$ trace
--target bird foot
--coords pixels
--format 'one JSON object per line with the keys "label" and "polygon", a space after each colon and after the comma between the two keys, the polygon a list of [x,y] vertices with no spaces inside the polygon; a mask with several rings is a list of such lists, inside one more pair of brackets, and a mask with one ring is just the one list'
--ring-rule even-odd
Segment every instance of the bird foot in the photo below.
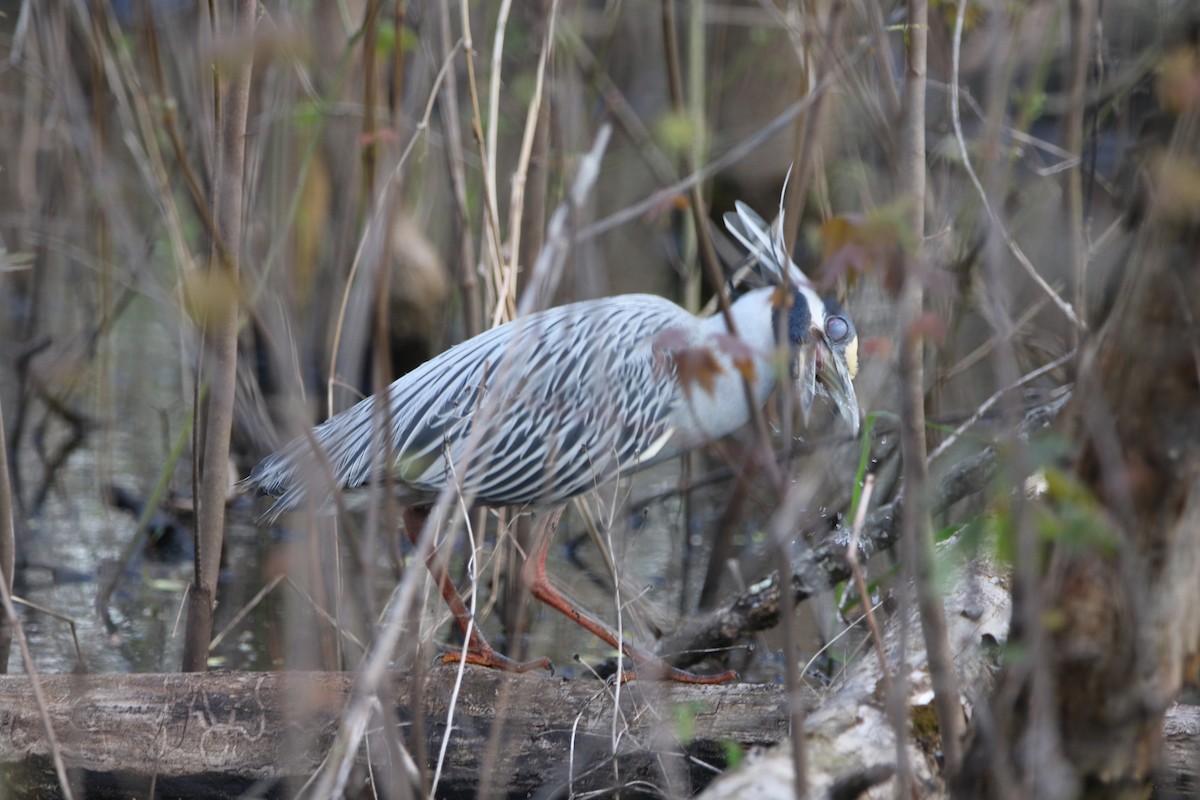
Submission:
{"label": "bird foot", "polygon": [[635,660],[635,668],[620,673],[622,682],[637,680],[663,680],[689,684],[712,685],[739,680],[740,676],[736,671],[730,670],[712,675],[702,675],[671,666],[656,657]]}
{"label": "bird foot", "polygon": [[740,674],[734,670],[727,670],[723,672],[711,675],[701,675],[677,668],[670,668],[664,676],[665,678],[676,682],[705,685],[713,685],[740,680]]}
{"label": "bird foot", "polygon": [[639,666],[622,673],[622,682],[628,682],[634,680],[672,680],[678,684],[698,684],[702,685],[717,684],[723,684],[740,678],[736,670],[728,669],[724,672],[713,675],[698,675],[685,669],[679,669],[660,663],[644,663]]}
{"label": "bird foot", "polygon": [[523,673],[538,669],[545,669],[554,674],[553,664],[549,658],[545,657],[523,662],[516,661],[494,650],[489,646],[479,648],[472,648],[467,650],[464,658],[461,652],[449,652],[442,655],[439,660],[446,664],[457,664],[461,660],[467,663],[514,673]]}

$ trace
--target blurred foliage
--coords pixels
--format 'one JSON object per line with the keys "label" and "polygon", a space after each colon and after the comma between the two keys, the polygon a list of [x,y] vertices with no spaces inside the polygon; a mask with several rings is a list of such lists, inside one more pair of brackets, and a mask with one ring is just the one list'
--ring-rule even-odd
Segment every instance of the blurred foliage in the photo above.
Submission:
{"label": "blurred foliage", "polygon": [[[1049,436],[1033,441],[1029,451],[1035,462],[1033,469],[1023,486],[1024,501],[1043,547],[1043,556],[1049,556],[1051,545],[1064,545],[1067,549],[1116,555],[1120,541],[1119,530],[1101,502],[1081,480],[1063,465],[1070,452],[1068,443],[1061,438]],[[964,545],[967,549],[982,548],[1010,564],[1016,556],[1013,483],[1011,477],[1003,468],[994,479],[988,494],[986,513],[967,521],[962,528]]]}

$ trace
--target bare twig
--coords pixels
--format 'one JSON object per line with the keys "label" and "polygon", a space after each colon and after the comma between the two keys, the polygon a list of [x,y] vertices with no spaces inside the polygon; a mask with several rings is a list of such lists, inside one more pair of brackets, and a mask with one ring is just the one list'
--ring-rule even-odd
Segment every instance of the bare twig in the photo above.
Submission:
{"label": "bare twig", "polygon": [[598,131],[591,151],[582,158],[578,165],[576,179],[563,203],[553,213],[547,226],[546,242],[531,270],[529,282],[518,306],[518,316],[528,313],[534,309],[544,307],[557,288],[557,278],[569,247],[578,241],[578,234],[573,235],[568,226],[569,217],[572,210],[582,205],[599,174],[601,159],[611,137],[611,126],[606,124]]}
{"label": "bare twig", "polygon": [[[499,295],[491,316],[493,327],[508,319],[515,308],[514,294],[517,286],[517,272],[520,265],[522,222],[524,218],[525,192],[535,139],[538,132],[545,87],[545,73],[554,40],[559,2],[552,0],[545,35],[538,61],[534,90],[527,113],[526,122],[517,164],[513,178],[509,207],[509,222],[508,249],[510,260],[499,284]],[[543,220],[534,220],[540,226]]]}
{"label": "bare twig", "polygon": [[[175,98],[169,95],[160,54],[155,22],[150,21],[145,25],[152,65],[152,72],[162,108],[161,118],[178,165],[181,169],[193,208],[218,252],[220,260],[227,265],[232,262],[220,233],[218,222],[186,150],[178,125],[178,108]],[[153,7],[146,3],[147,13]]]}
{"label": "bare twig", "polygon": [[467,70],[468,99],[470,104],[472,132],[480,156],[484,200],[480,252],[488,254],[494,273],[502,267],[504,260],[500,229],[498,205],[494,179],[494,166],[490,163],[482,123],[482,114],[475,68],[475,56],[468,0],[461,0],[459,5],[463,47]]}
{"label": "bare twig", "polygon": [[[794,602],[783,594],[779,607],[784,656],[785,683],[788,688],[791,752],[794,775],[793,791],[797,800],[806,799],[808,780],[804,729],[805,709],[800,690],[803,685],[799,671]],[[772,540],[780,556],[779,568],[775,576],[780,588],[792,584],[792,571],[789,558],[789,545],[795,535],[796,522],[812,499],[812,484],[800,482],[791,486],[784,496],[780,507],[772,519],[770,529]]]}
{"label": "bare twig", "polygon": [[60,747],[49,714],[47,702],[28,643],[13,604],[11,592],[15,552],[12,497],[8,466],[8,449],[5,441],[3,411],[0,407],[0,603],[3,607],[4,619],[1,627],[6,641],[0,641],[0,653],[3,657],[4,668],[0,670],[0,674],[6,672],[11,637],[15,636],[37,705],[61,791],[67,800],[71,800],[73,794]]}
{"label": "bare twig", "polygon": [[[902,134],[900,183],[906,197],[915,251],[911,256],[902,291],[900,318],[901,428],[905,506],[903,529],[908,564],[913,579],[934,694],[946,773],[956,774],[960,762],[963,719],[941,595],[936,585],[934,540],[929,504],[924,402],[923,353],[925,338],[920,332],[920,320],[924,312],[924,221],[926,160],[925,135],[925,109],[928,19],[928,6],[926,0],[908,0],[908,16],[905,95],[906,118]],[[907,676],[900,674],[893,707],[906,695]],[[906,728],[897,729],[898,752],[903,749]],[[903,764],[898,774],[902,783],[910,779]]]}
{"label": "bare twig", "polygon": [[692,186],[702,183],[729,166],[754,153],[762,144],[778,134],[809,108],[823,92],[827,91],[840,80],[842,73],[858,62],[874,43],[875,37],[866,37],[829,75],[824,76],[809,94],[791,104],[764,126],[691,174],[645,199],[622,209],[581,229],[576,236],[577,241],[586,241],[633,220],[662,205],[664,198],[672,198],[690,190]]}
{"label": "bare twig", "polygon": [[[9,456],[3,411],[0,406],[0,581],[6,587],[11,587],[13,583],[15,564],[15,538],[13,504],[13,496],[8,463]],[[7,673],[14,627],[16,623],[15,615],[6,614],[0,621],[0,674]]]}
{"label": "bare twig", "polygon": [[[825,92],[816,95],[811,109],[798,118],[794,153],[795,167],[793,179],[789,184],[785,207],[787,218],[784,229],[789,253],[794,248],[809,188],[816,167],[820,162],[819,133],[822,124]],[[839,44],[843,3],[832,3],[828,10],[826,28],[814,37],[814,25],[806,26],[801,36],[803,44],[797,48],[797,55],[806,62],[804,68],[804,90],[810,86],[813,71],[823,74],[831,70]],[[819,66],[812,57],[818,38],[821,43]]]}
{"label": "bare twig", "polygon": [[852,529],[851,536],[846,551],[846,558],[864,611],[864,615],[880,666],[880,674],[883,688],[886,695],[890,696],[892,691],[891,674],[888,666],[881,632],[874,614],[871,597],[858,556],[863,527],[874,486],[875,476],[869,473],[866,477]]}
{"label": "bare twig", "polygon": [[492,187],[497,185],[496,165],[498,158],[497,140],[500,114],[499,109],[501,89],[501,80],[505,37],[511,6],[511,0],[502,0],[498,13],[492,47],[488,94],[488,121],[486,139],[487,166],[490,170],[489,181]]}
{"label": "bare twig", "polygon": [[108,609],[109,601],[119,582],[126,573],[126,568],[136,553],[153,517],[157,512],[169,488],[177,464],[182,457],[186,446],[192,437],[196,409],[192,409],[177,435],[167,460],[163,467],[138,520],[133,534],[122,551],[115,568],[101,581],[94,603],[94,607],[109,632],[114,633],[117,628]]}
{"label": "bare twig", "polygon": [[373,242],[372,236],[387,237],[383,231],[389,222],[384,211],[390,207],[387,201],[391,192],[397,184],[402,170],[416,143],[428,128],[435,103],[439,97],[439,90],[451,69],[459,46],[456,44],[446,56],[430,90],[423,115],[407,145],[398,160],[376,204],[360,239],[344,290],[335,324],[326,396],[327,409],[330,414],[335,413],[333,391],[338,379],[338,358],[341,351],[340,344],[352,288],[361,264],[367,252],[368,241]]}
{"label": "bare twig", "polygon": [[666,184],[678,181],[678,174],[635,109],[600,63],[596,55],[578,33],[564,25],[559,32],[566,45],[565,49],[575,59],[589,80],[594,83],[596,92],[600,95],[618,127],[630,139],[652,173],[656,183]]}
{"label": "bare twig", "polygon": [[[1087,82],[1091,37],[1095,18],[1095,3],[1090,0],[1070,0],[1070,68],[1067,91],[1071,105],[1064,117],[1062,139],[1063,149],[1070,153],[1074,161],[1063,175],[1065,214],[1067,218],[1067,255],[1074,282],[1074,309],[1082,319],[1085,309],[1085,277],[1088,249],[1086,240],[1082,161],[1084,116],[1085,112],[1084,93]],[[1079,327],[1072,331],[1074,345],[1078,347]]]}
{"label": "bare twig", "polygon": [[[378,144],[376,140],[376,102],[378,75],[377,47],[380,9],[382,4],[381,0],[367,0],[363,25],[363,109],[361,157],[363,173],[363,194],[365,198],[371,198],[373,194]],[[398,36],[394,46],[400,47],[400,40]]]}
{"label": "bare twig", "polygon": [[[213,268],[226,288],[225,309],[208,311],[204,336],[211,371],[207,378],[212,388],[205,409],[203,457],[197,513],[197,540],[193,586],[189,596],[189,613],[183,660],[185,671],[206,670],[224,529],[234,394],[236,382],[238,307],[238,266],[236,257],[241,241],[246,125],[250,94],[250,79],[253,60],[248,53],[233,70],[222,116],[219,167],[214,206],[223,251],[235,257],[231,262],[215,257]],[[249,38],[254,29],[257,4],[254,0],[239,0],[236,6],[234,30]]]}
{"label": "bare twig", "polygon": [[[393,653],[403,634],[420,585],[414,570],[408,572],[394,590],[376,636],[359,669],[352,698],[341,716],[338,731],[309,796],[321,798],[340,795],[345,788],[357,750],[365,735],[375,701]],[[567,221],[570,206],[577,205],[585,199],[598,174],[602,155],[611,134],[611,128],[603,126],[592,149],[580,162],[578,175],[566,201],[551,218],[546,246],[532,272],[530,281],[518,309],[522,313],[553,291],[554,277],[569,244]],[[450,482],[437,499],[418,538],[413,556],[414,561],[421,562],[432,550],[436,534],[448,519],[452,529],[463,523],[465,503],[461,502],[455,485]],[[460,470],[471,459],[477,435],[468,442],[466,455],[459,463]],[[475,431],[482,430],[486,425],[476,424]]]}
{"label": "bare twig", "polygon": [[961,52],[962,26],[963,17],[962,8],[965,0],[960,0],[953,41],[952,52],[951,112],[956,141],[964,167],[990,220],[1003,238],[1011,253],[1029,276],[1071,323],[1081,330],[1086,330],[1086,325],[1073,309],[1042,277],[1025,254],[992,206],[972,164],[962,127],[959,102],[959,68]]}
{"label": "bare twig", "polygon": [[[1007,682],[1010,687],[1023,686],[1027,694],[1028,728],[1021,733],[1022,744],[1009,739],[1010,730],[998,736],[989,754],[994,772],[1011,785],[999,787],[1003,797],[1057,796],[1066,791],[1071,779],[1057,718],[1061,699],[1055,684],[1050,632],[1045,624],[1046,599],[1042,583],[1044,560],[1041,537],[1024,492],[1011,493],[1008,523],[1013,541],[1013,625],[1020,631],[1025,657],[1014,668],[1024,677]],[[985,251],[985,297],[990,303],[990,320],[998,339],[994,360],[996,377],[1000,386],[1016,384],[1020,377],[1012,340],[1012,319],[1002,304],[1004,267],[998,253]],[[959,72],[966,1],[958,0],[952,43],[952,118],[960,148],[965,148],[958,111]],[[1016,436],[1010,438],[1004,460],[1012,483],[1021,486],[1028,472],[1028,458],[1023,438]],[[971,178],[993,222],[1013,248],[1010,234],[999,224],[981,182],[965,160]],[[1015,428],[1017,417],[1016,401],[1007,393],[1001,396],[1001,407],[1006,424]],[[994,135],[1004,108],[995,95],[987,135]],[[1025,770],[1013,776],[1008,764],[1027,755]],[[1051,298],[1074,323],[1074,310],[1055,294]],[[997,58],[992,68],[999,73],[1002,62]],[[1011,718],[1000,722],[1001,729],[1012,724]],[[1082,408],[1095,409],[1095,404],[1085,403]],[[1118,457],[1109,463],[1124,463]]]}
{"label": "bare twig", "polygon": [[[458,108],[458,88],[456,72],[451,69],[446,72],[443,91],[439,97],[439,108],[445,135],[445,156],[455,202],[458,252],[458,276],[463,299],[465,329],[468,337],[480,333],[483,320],[482,304],[479,295],[475,249],[471,238],[470,213],[468,205],[461,123]],[[450,2],[439,4],[439,34],[444,57],[448,60],[466,43],[460,39],[452,45],[451,34]],[[494,294],[494,286],[486,285],[488,292]]]}
{"label": "bare twig", "polygon": [[[705,211],[706,207],[700,189],[700,180],[688,185],[690,212],[704,270],[715,289],[715,298],[729,333],[736,337],[738,332],[732,311],[732,305],[711,237]],[[662,0],[662,20],[666,61],[671,97],[676,113],[682,115],[685,111],[674,12],[674,0]],[[770,453],[770,435],[762,409],[755,400],[748,378],[742,381],[746,405],[751,411],[752,422],[764,452]],[[782,471],[773,459],[767,458],[763,463],[775,489],[782,494],[785,483]],[[685,173],[695,174],[690,152],[685,150],[682,157]],[[797,762],[797,776],[802,773]]]}
{"label": "bare twig", "polygon": [[[453,686],[447,706],[445,725],[430,787],[430,796],[436,797],[438,787],[444,767],[451,736],[454,729],[454,719],[461,690],[478,609],[478,592],[472,591],[470,595],[470,618],[462,640]],[[471,585],[475,586],[476,580],[475,569],[477,562],[476,538],[471,533],[470,511],[460,491],[455,492],[458,510],[467,528],[467,541],[471,543],[472,551],[468,564]],[[453,479],[454,485],[461,485],[456,475]]]}
{"label": "bare twig", "polygon": [[1075,357],[1077,351],[1073,350],[1060,357],[1026,374],[1013,384],[1000,389],[983,402],[969,418],[962,423],[950,434],[939,445],[929,456],[928,460],[932,462],[942,455],[968,430],[980,421],[1004,395],[1011,391],[1027,384],[1067,363]]}
{"label": "bare twig", "polygon": [[[197,387],[210,380],[211,389],[205,410],[204,443],[200,464],[197,521],[196,570],[188,600],[187,636],[184,646],[184,670],[201,673],[208,665],[209,642],[212,638],[212,611],[216,603],[217,575],[221,568],[221,543],[224,538],[224,507],[229,486],[229,435],[233,427],[233,400],[238,364],[238,254],[241,241],[242,186],[246,153],[246,118],[250,104],[250,79],[253,60],[248,53],[234,68],[222,116],[221,151],[214,203],[219,238],[214,240],[214,270],[228,292],[223,298],[228,307],[209,309],[204,338],[211,372],[206,379],[197,380]],[[253,34],[257,1],[241,0],[236,4],[234,29],[248,38]],[[221,252],[229,254],[232,260],[218,257]]]}
{"label": "bare twig", "polygon": [[277,574],[266,584],[237,612],[226,626],[212,640],[210,644],[210,650],[215,649],[262,601],[268,595],[283,581],[289,578],[284,574]]}

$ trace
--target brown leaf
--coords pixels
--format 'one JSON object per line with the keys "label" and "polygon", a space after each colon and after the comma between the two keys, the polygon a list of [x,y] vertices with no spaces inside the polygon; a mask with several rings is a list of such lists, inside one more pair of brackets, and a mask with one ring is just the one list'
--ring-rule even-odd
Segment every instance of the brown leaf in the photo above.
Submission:
{"label": "brown leaf", "polygon": [[890,287],[903,260],[905,237],[902,216],[894,209],[884,209],[870,216],[846,215],[835,217],[822,224],[820,230],[822,267],[820,272],[825,282],[830,284],[844,277],[851,279],[860,274],[882,273],[886,285]]}
{"label": "brown leaf", "polygon": [[718,349],[730,356],[735,368],[747,381],[754,381],[756,377],[756,369],[753,350],[743,340],[727,333],[715,335],[713,338]]}
{"label": "brown leaf", "polygon": [[938,315],[931,313],[926,313],[917,318],[909,329],[909,335],[914,337],[927,339],[939,345],[944,343],[946,335],[946,326],[944,320]]}
{"label": "brown leaf", "polygon": [[1195,48],[1183,47],[1175,50],[1163,58],[1155,85],[1155,93],[1160,104],[1165,109],[1181,115],[1200,108],[1200,66]]}
{"label": "brown leaf", "polygon": [[[690,395],[693,386],[699,385],[701,389],[711,396],[714,390],[717,376],[723,372],[723,368],[712,349],[706,346],[693,344],[687,330],[672,327],[657,334],[654,339],[654,358],[659,361],[667,360],[673,365],[675,374],[686,394]],[[738,343],[744,348],[744,343]]]}
{"label": "brown leaf", "polygon": [[893,340],[887,337],[867,337],[861,341],[860,351],[864,359],[876,360],[886,362],[891,360],[893,349]]}
{"label": "brown leaf", "polygon": [[701,346],[697,347],[693,346],[670,352],[670,356],[675,365],[677,376],[686,394],[690,395],[692,385],[698,385],[707,394],[711,396],[714,390],[716,378],[723,370],[715,355],[710,349]]}

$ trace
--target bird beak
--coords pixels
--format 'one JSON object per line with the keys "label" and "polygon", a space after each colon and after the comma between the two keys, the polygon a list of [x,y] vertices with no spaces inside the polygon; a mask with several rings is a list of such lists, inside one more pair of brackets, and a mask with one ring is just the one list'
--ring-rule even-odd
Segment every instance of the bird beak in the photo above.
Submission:
{"label": "bird beak", "polygon": [[799,347],[795,365],[795,375],[798,381],[801,405],[806,421],[815,393],[824,394],[832,401],[840,415],[856,437],[859,430],[859,410],[853,383],[853,377],[857,363],[857,341],[852,341],[842,354],[832,348],[821,333],[815,332],[815,347]]}
{"label": "bird beak", "polygon": [[815,348],[799,347],[795,351],[792,367],[792,374],[797,383],[798,397],[802,418],[806,427],[808,426],[811,410],[816,392],[818,365],[819,358],[815,352]]}

